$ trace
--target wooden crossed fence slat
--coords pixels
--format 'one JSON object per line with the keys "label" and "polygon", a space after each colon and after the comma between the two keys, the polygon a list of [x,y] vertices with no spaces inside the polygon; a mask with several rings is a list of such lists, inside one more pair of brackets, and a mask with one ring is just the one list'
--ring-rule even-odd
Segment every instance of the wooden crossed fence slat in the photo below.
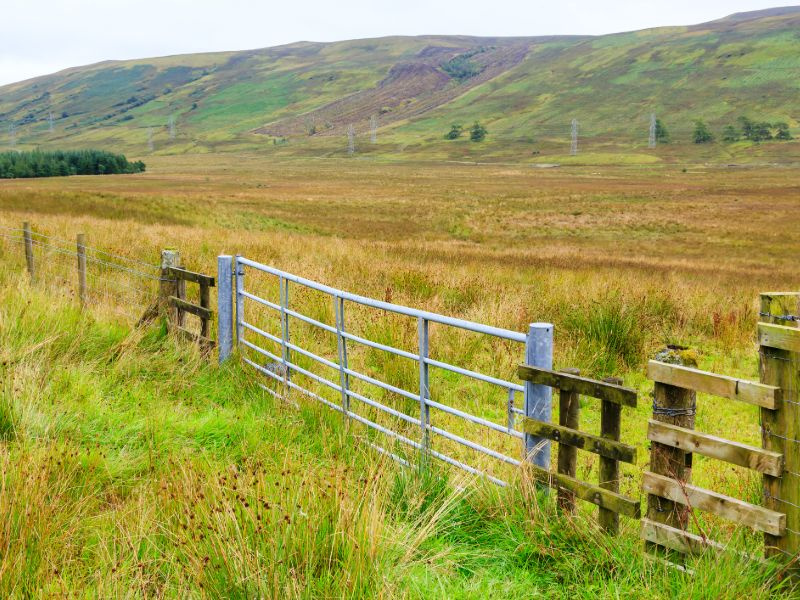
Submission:
{"label": "wooden crossed fence slat", "polygon": [[[210,307],[210,288],[215,286],[215,278],[210,276],[175,267],[165,267],[164,275],[175,282],[172,288],[175,294],[167,297],[167,303],[175,309],[174,320],[171,325],[175,330],[185,337],[198,343],[205,349],[209,350],[216,344],[209,338],[210,324],[214,314]],[[186,300],[185,282],[197,283],[200,289],[200,305],[194,304]],[[199,317],[201,324],[200,333],[196,334],[185,327],[185,316],[186,312]]]}
{"label": "wooden crossed fence slat", "polygon": [[[556,371],[524,365],[519,367],[519,376],[524,380],[559,390],[559,425],[526,418],[523,427],[524,431],[559,443],[557,473],[535,466],[531,467],[535,479],[558,490],[558,505],[566,512],[574,512],[576,498],[595,504],[599,507],[598,520],[602,528],[613,535],[619,533],[619,514],[638,519],[641,514],[640,501],[619,494],[619,462],[636,463],[636,448],[620,441],[621,410],[623,406],[635,407],[637,403],[637,391],[621,386],[621,380],[598,381],[582,377],[576,369]],[[601,400],[601,436],[590,435],[579,430],[579,400],[581,394]],[[595,485],[576,479],[576,461],[578,449],[596,454],[600,457],[599,483]]]}
{"label": "wooden crossed fence slat", "polygon": [[647,374],[654,382],[654,418],[648,423],[648,438],[651,442],[650,470],[643,474],[642,489],[649,494],[647,518],[642,520],[641,535],[651,551],[658,553],[664,548],[686,554],[693,554],[707,549],[722,550],[723,545],[687,531],[690,511],[697,510],[708,512],[773,536],[783,536],[786,532],[786,514],[690,484],[691,456],[695,453],[761,472],[767,477],[778,477],[784,472],[784,456],[780,453],[735,442],[694,430],[694,414],[697,392],[749,403],[771,411],[781,407],[781,390],[774,386],[741,380],[678,365],[649,361]]}

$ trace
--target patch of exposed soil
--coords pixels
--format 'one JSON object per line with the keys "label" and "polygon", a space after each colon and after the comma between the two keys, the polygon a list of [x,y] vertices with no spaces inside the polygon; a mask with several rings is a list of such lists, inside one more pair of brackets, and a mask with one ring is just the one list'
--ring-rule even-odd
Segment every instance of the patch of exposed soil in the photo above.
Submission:
{"label": "patch of exposed soil", "polygon": [[307,135],[311,126],[315,129],[314,135],[342,135],[351,123],[358,133],[369,131],[371,117],[376,116],[381,126],[420,115],[452,100],[472,88],[498,76],[521,62],[527,54],[532,42],[525,39],[501,46],[490,46],[470,57],[471,61],[483,70],[477,75],[460,82],[451,77],[440,68],[444,62],[466,52],[474,51],[478,46],[466,46],[461,48],[429,46],[420,51],[413,60],[395,64],[381,82],[373,88],[358,91],[310,112],[283,119],[265,125],[254,132],[274,136],[288,136]]}

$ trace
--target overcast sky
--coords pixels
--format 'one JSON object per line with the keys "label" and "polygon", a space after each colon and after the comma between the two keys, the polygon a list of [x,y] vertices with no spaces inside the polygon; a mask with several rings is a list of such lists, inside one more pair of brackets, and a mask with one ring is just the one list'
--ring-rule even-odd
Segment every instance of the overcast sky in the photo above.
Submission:
{"label": "overcast sky", "polygon": [[458,34],[501,36],[563,34],[601,34],[659,26],[694,24],[722,17],[729,13],[773,7],[777,1],[739,0],[559,0],[546,2],[533,0],[264,0],[1,0],[0,5],[0,85],[75,66],[111,59],[125,59],[207,51],[234,50],[272,46],[301,40],[326,41],[393,35]]}

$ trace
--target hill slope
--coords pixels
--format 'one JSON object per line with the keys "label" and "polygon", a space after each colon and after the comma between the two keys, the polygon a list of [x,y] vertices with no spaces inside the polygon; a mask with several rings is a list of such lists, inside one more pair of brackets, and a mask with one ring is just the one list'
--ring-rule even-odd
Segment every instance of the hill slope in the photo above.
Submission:
{"label": "hill slope", "polygon": [[[740,14],[701,25],[664,28],[595,37],[479,38],[452,36],[397,37],[323,44],[306,42],[252,51],[201,54],[104,63],[73,69],[0,88],[0,131],[19,146],[104,146],[139,154],[264,148],[286,153],[346,153],[345,131],[353,124],[359,151],[448,157],[553,155],[569,148],[570,121],[578,119],[581,151],[650,154],[653,161],[670,152],[719,157],[741,154],[771,156],[796,152],[795,144],[766,144],[754,149],[747,144],[690,148],[694,119],[706,119],[716,133],[741,115],[798,126],[800,111],[797,101],[800,70],[800,6]],[[480,119],[491,132],[486,144],[448,143],[442,137],[452,123],[468,124]],[[669,128],[674,146],[654,153],[646,149],[650,114],[655,113]],[[369,143],[374,125],[378,143]]]}

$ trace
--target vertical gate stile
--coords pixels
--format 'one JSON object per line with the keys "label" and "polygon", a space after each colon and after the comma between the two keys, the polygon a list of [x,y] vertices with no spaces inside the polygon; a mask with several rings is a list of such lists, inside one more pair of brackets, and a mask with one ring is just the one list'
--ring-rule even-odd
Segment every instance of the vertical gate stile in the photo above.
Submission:
{"label": "vertical gate stile", "polygon": [[429,427],[430,421],[430,417],[428,401],[429,393],[429,370],[427,361],[429,350],[429,325],[428,320],[423,317],[418,317],[419,380],[421,438],[423,451],[426,452],[430,447]]}
{"label": "vertical gate stile", "polygon": [[342,410],[345,416],[349,418],[349,379],[346,371],[348,368],[346,340],[343,335],[345,329],[344,320],[344,299],[339,296],[333,296],[335,320],[336,324],[340,378]]}
{"label": "vertical gate stile", "polygon": [[509,387],[508,392],[507,417],[508,432],[510,433],[514,430],[515,422],[514,406],[515,394],[515,390]]}
{"label": "vertical gate stile", "polygon": [[289,342],[289,332],[288,317],[286,310],[288,307],[288,286],[287,281],[283,276],[279,276],[279,283],[280,313],[281,325],[282,359],[284,370],[283,374],[285,383],[290,380],[289,357],[289,350],[287,345]]}
{"label": "vertical gate stile", "polygon": [[244,302],[245,298],[242,293],[244,290],[244,283],[245,267],[240,261],[241,255],[236,255],[234,262],[234,270],[236,278],[236,336],[237,347],[240,347],[243,336],[244,308]]}

